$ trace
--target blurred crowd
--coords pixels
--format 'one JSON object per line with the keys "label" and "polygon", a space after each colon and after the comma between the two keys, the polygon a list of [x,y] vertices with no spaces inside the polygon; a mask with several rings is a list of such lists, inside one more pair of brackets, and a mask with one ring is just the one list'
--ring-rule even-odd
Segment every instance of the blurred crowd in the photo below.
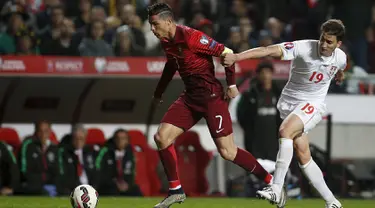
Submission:
{"label": "blurred crowd", "polygon": [[370,58],[374,55],[375,45],[373,32],[375,15],[373,15],[373,0],[363,0],[359,2],[350,0],[183,0],[40,0],[5,0],[0,2],[1,17],[0,53],[24,55],[36,54],[49,55],[80,56],[163,56],[158,39],[152,34],[147,18],[147,6],[157,2],[167,2],[174,10],[176,21],[200,30],[238,52],[260,46],[265,46],[283,41],[290,41],[298,39],[309,38],[315,39],[319,38],[319,25],[328,18],[337,18],[343,21],[347,29],[347,36],[344,46],[350,55],[351,61],[366,72],[375,72],[375,62]]}

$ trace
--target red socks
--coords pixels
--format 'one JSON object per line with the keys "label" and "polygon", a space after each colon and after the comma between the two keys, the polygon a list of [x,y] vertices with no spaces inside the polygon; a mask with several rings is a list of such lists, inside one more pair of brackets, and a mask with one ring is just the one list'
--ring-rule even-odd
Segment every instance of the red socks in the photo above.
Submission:
{"label": "red socks", "polygon": [[[166,174],[169,182],[169,190],[175,190],[181,188],[181,184],[178,176],[177,157],[176,151],[173,144],[164,149],[158,151]],[[247,171],[252,173],[265,182],[265,183],[270,184],[272,180],[272,175],[267,172],[258,162],[254,156],[250,153],[242,149],[238,148],[236,156],[233,162],[243,168]]]}
{"label": "red socks", "polygon": [[176,151],[173,143],[171,145],[164,149],[158,151],[162,162],[163,164],[164,170],[167,176],[167,178],[169,182],[169,189],[171,190],[175,190],[181,188],[181,184],[178,176],[177,157]]}
{"label": "red socks", "polygon": [[272,175],[267,172],[258,162],[256,158],[250,153],[247,151],[240,148],[239,149],[238,147],[236,156],[233,162],[243,168],[247,171],[252,173],[258,177],[259,179],[264,181],[265,183],[270,184],[272,180]]}

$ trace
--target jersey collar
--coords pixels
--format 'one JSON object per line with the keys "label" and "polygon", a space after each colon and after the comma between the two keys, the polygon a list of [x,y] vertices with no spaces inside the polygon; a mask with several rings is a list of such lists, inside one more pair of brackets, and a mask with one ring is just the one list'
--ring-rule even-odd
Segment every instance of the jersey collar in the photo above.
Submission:
{"label": "jersey collar", "polygon": [[184,38],[183,29],[181,25],[176,25],[176,31],[173,41],[175,43],[183,42],[184,40]]}

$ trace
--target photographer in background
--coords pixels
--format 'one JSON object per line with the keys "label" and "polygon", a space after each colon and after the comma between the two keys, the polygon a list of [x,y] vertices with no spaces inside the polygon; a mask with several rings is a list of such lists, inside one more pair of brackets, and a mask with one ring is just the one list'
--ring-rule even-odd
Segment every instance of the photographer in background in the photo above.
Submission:
{"label": "photographer in background", "polygon": [[273,161],[276,157],[278,150],[278,129],[281,122],[278,111],[276,107],[277,102],[281,93],[281,91],[272,80],[273,71],[274,69],[272,63],[268,62],[262,62],[257,66],[256,73],[256,77],[251,82],[249,90],[243,93],[237,107],[237,116],[240,125],[244,131],[244,141],[246,150],[251,152],[257,158],[272,160]]}

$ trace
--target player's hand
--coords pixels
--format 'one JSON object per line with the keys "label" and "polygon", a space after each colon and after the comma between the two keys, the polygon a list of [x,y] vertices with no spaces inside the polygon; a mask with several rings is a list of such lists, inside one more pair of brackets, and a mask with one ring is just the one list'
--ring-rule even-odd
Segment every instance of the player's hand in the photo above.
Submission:
{"label": "player's hand", "polygon": [[339,70],[336,74],[335,76],[336,84],[340,84],[344,81],[345,77],[345,73],[341,70]]}
{"label": "player's hand", "polygon": [[160,97],[153,97],[152,99],[152,103],[154,106],[155,107],[156,107],[162,104],[163,102],[162,98]]}
{"label": "player's hand", "polygon": [[231,53],[227,53],[221,56],[221,64],[225,67],[229,67],[233,65],[236,61],[237,58],[235,57],[237,57],[236,54]]}
{"label": "player's hand", "polygon": [[232,86],[234,87],[228,87],[225,97],[225,99],[232,99],[236,97],[239,93],[239,92],[236,86]]}

